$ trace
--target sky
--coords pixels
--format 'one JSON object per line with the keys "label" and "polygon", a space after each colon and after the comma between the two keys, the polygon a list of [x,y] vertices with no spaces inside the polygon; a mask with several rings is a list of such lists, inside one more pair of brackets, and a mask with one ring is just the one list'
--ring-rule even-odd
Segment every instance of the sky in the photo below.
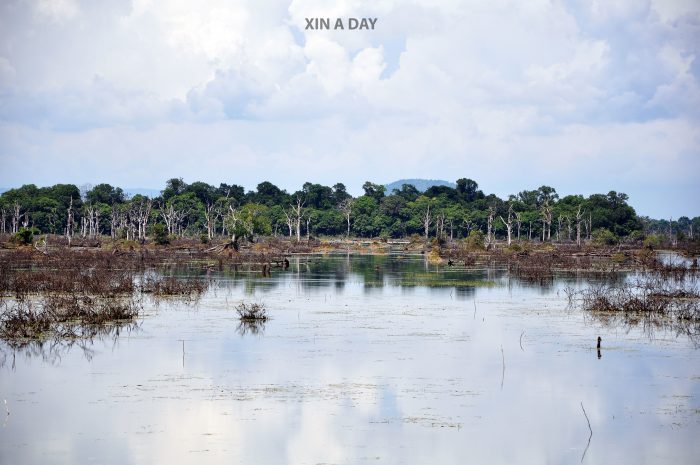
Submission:
{"label": "sky", "polygon": [[[504,196],[544,185],[554,186],[560,195],[625,192],[639,214],[660,218],[700,215],[700,3],[695,0],[468,1],[448,0],[162,0],[0,0],[0,186],[107,183],[118,186],[162,189],[167,179],[181,176],[186,182],[233,183],[252,189],[266,179],[292,192],[308,181],[331,185],[342,181],[351,193],[360,194],[363,182],[387,183],[402,178],[475,179],[484,191]],[[306,18],[378,18],[374,30],[305,30]]]}

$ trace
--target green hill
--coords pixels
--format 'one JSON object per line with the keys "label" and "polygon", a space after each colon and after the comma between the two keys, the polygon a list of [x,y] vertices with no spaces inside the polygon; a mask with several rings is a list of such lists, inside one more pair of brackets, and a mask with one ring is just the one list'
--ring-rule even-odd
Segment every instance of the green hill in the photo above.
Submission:
{"label": "green hill", "polygon": [[429,188],[433,186],[448,186],[454,188],[457,184],[443,180],[414,179],[402,179],[386,184],[385,183],[387,195],[392,193],[393,189],[401,189],[402,184],[410,184],[417,188],[418,191],[423,192]]}

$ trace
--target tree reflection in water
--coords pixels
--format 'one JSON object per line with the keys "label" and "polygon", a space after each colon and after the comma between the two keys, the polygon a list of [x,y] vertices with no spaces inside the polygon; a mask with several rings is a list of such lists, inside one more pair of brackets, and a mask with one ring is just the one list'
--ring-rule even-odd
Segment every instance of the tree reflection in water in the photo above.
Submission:
{"label": "tree reflection in water", "polygon": [[118,339],[125,332],[130,335],[133,331],[138,331],[140,327],[138,322],[133,321],[100,326],[89,326],[81,328],[81,338],[64,338],[58,335],[49,338],[38,339],[5,340],[0,343],[0,368],[5,366],[11,361],[13,371],[15,367],[16,356],[20,355],[26,358],[39,358],[43,361],[52,365],[60,364],[62,357],[69,354],[74,348],[81,351],[86,360],[90,361],[95,356],[96,352],[93,347],[97,343],[112,341],[112,347],[116,346]]}
{"label": "tree reflection in water", "polygon": [[265,320],[242,320],[240,321],[236,330],[242,337],[248,334],[253,335],[263,335],[265,328]]}

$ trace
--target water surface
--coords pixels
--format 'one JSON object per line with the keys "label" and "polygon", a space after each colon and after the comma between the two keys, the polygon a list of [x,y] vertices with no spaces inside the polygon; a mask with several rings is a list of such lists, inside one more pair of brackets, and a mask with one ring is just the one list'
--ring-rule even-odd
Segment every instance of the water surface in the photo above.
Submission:
{"label": "water surface", "polygon": [[[700,453],[700,354],[692,340],[665,331],[650,335],[636,328],[607,327],[576,310],[567,309],[564,286],[587,286],[585,279],[560,278],[544,285],[523,283],[498,270],[470,270],[432,266],[419,257],[341,255],[293,259],[289,270],[275,269],[269,279],[257,273],[211,272],[195,279],[212,279],[211,290],[196,303],[146,302],[139,328],[80,347],[61,345],[14,352],[4,345],[0,381],[0,400],[3,404],[0,450],[0,464],[130,463],[235,463],[249,464],[382,463],[393,464],[458,463],[696,463]],[[264,302],[272,318],[259,328],[240,327],[233,307],[240,302]],[[600,359],[595,346],[598,335],[603,339]]]}

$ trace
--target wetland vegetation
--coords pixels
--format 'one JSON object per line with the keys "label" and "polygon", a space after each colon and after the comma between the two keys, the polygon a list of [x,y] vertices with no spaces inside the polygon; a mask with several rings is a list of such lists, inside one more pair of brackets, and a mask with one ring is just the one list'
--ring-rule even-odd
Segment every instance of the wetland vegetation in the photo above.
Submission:
{"label": "wetland vegetation", "polygon": [[[635,214],[620,195],[604,196],[610,204],[601,210],[595,195],[574,204],[541,187],[537,219],[526,222],[528,192],[503,202],[477,192],[437,190],[412,198],[410,187],[386,196],[370,184],[364,199],[348,199],[350,232],[342,199],[322,210],[340,220],[335,225],[316,210],[314,196],[339,192],[306,185],[297,197],[264,185],[226,205],[197,197],[201,184],[185,185],[171,181],[160,199],[120,198],[118,189],[98,185],[78,200],[68,194],[50,215],[36,205],[11,216],[17,231],[0,235],[0,391],[7,402],[6,434],[0,437],[0,462],[67,463],[83,448],[103,461],[144,463],[155,457],[178,463],[197,456],[207,462],[273,463],[364,462],[407,454],[405,462],[440,461],[447,464],[468,455],[492,462],[510,462],[515,458],[493,453],[504,440],[519,450],[518,461],[539,463],[541,449],[556,461],[638,463],[650,455],[662,462],[687,462],[700,453],[692,439],[700,432],[698,249],[692,225],[666,224],[656,229]],[[260,447],[257,441],[274,432],[280,447]],[[399,232],[386,225],[392,214],[403,224]],[[169,444],[173,454],[153,449],[157,443]],[[86,430],[80,417],[103,426]],[[79,415],[58,414],[62,404]],[[263,193],[280,197],[268,206]],[[459,222],[447,213],[459,206]],[[55,440],[67,446],[56,454]],[[304,443],[317,437],[315,448]]]}

